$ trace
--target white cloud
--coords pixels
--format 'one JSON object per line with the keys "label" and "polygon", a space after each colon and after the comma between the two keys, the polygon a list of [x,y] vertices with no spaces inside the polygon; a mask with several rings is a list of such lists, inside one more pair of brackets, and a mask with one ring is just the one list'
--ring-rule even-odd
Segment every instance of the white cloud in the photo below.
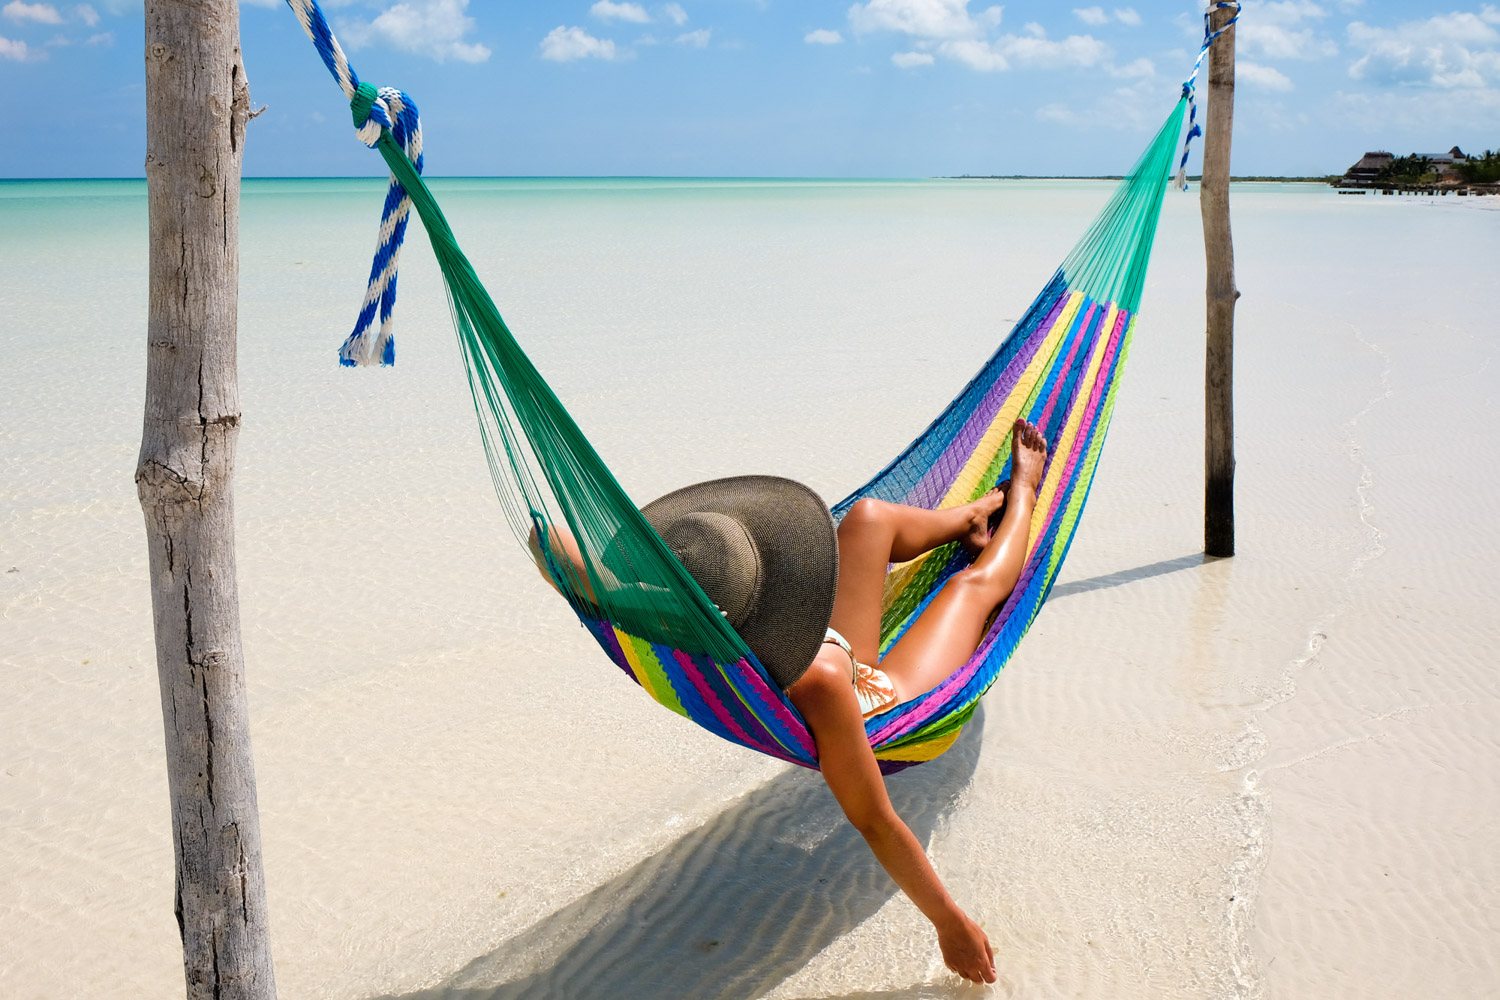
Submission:
{"label": "white cloud", "polygon": [[11,0],[0,11],[5,17],[18,22],[29,21],[42,24],[58,25],[63,22],[62,16],[53,5],[46,3],[27,3],[22,0]]}
{"label": "white cloud", "polygon": [[688,21],[688,15],[684,8],[678,3],[668,3],[662,9],[662,15],[673,24],[680,27]]}
{"label": "white cloud", "polygon": [[1289,78],[1275,68],[1247,60],[1237,60],[1235,73],[1249,83],[1267,90],[1285,92],[1293,89],[1293,83]]}
{"label": "white cloud", "polygon": [[711,29],[700,29],[693,31],[677,35],[676,42],[682,45],[695,48],[705,48],[709,43],[711,36]]}
{"label": "white cloud", "polygon": [[1101,61],[1107,53],[1107,47],[1096,38],[1086,35],[1073,35],[1057,40],[1047,39],[1040,26],[1030,25],[1025,35],[1004,37],[994,42],[994,48],[1009,60],[1020,65],[1045,68],[1064,66],[1092,66]]}
{"label": "white cloud", "polygon": [[856,31],[887,30],[914,37],[917,50],[898,53],[891,60],[903,68],[932,64],[935,54],[982,72],[1003,72],[1015,66],[1048,68],[1063,66],[1091,66],[1103,61],[1109,52],[1105,44],[1090,35],[1071,35],[1061,39],[1048,38],[1046,30],[1036,22],[1026,24],[1019,33],[991,36],[991,32],[1001,23],[1002,9],[994,5],[971,17],[968,8],[968,0],[870,0],[850,6],[848,18]]}
{"label": "white cloud", "polygon": [[1121,24],[1133,27],[1138,26],[1143,22],[1139,13],[1132,8],[1117,8],[1107,11],[1099,5],[1085,8],[1075,8],[1072,13],[1086,25],[1096,27],[1108,24],[1111,18]]}
{"label": "white cloud", "polygon": [[1131,79],[1143,79],[1155,76],[1156,69],[1152,60],[1145,57],[1140,57],[1127,64],[1110,68],[1110,74],[1118,78]]}
{"label": "white cloud", "polygon": [[1390,29],[1373,27],[1361,22],[1352,22],[1347,30],[1350,44],[1362,53],[1347,70],[1352,78],[1392,86],[1418,86],[1449,90],[1484,90],[1500,84],[1500,10],[1487,4],[1479,13],[1453,13],[1437,15],[1422,21],[1407,22]]}
{"label": "white cloud", "polygon": [[615,20],[639,24],[649,23],[651,18],[644,8],[639,4],[631,2],[616,3],[611,0],[598,0],[590,8],[591,15],[602,20]]}
{"label": "white cloud", "polygon": [[843,41],[842,35],[837,30],[823,29],[815,29],[804,36],[804,42],[808,44],[823,45],[837,45]]}
{"label": "white cloud", "polygon": [[988,42],[972,39],[961,39],[942,43],[939,50],[947,57],[982,72],[994,72],[1003,71],[1009,68],[1009,61]]}
{"label": "white cloud", "polygon": [[926,39],[956,39],[976,36],[1000,24],[1002,9],[997,6],[988,7],[975,18],[968,11],[968,0],[869,0],[853,4],[848,11],[849,21],[856,32],[892,31]]}
{"label": "white cloud", "polygon": [[24,41],[12,40],[0,35],[0,59],[9,59],[14,61],[23,62],[33,58],[31,51]]}
{"label": "white cloud", "polygon": [[1256,5],[1253,17],[1247,16],[1238,22],[1235,29],[1237,47],[1243,54],[1273,59],[1310,59],[1338,54],[1338,47],[1331,39],[1320,34],[1313,25],[1330,15],[1326,5],[1304,0],[1275,0]]}
{"label": "white cloud", "polygon": [[542,58],[559,62],[564,62],[590,58],[613,60],[616,56],[615,42],[593,37],[581,28],[557,26],[540,43]]}
{"label": "white cloud", "polygon": [[82,4],[75,7],[73,12],[75,17],[85,25],[90,28],[97,26],[99,20],[99,16],[96,10],[90,4]]}
{"label": "white cloud", "polygon": [[465,15],[469,0],[407,0],[391,6],[368,23],[358,22],[341,25],[343,37],[352,49],[376,42],[383,42],[395,48],[427,56],[441,62],[450,58],[473,63],[487,61],[492,51],[482,44],[465,41],[464,37],[475,27],[474,19]]}

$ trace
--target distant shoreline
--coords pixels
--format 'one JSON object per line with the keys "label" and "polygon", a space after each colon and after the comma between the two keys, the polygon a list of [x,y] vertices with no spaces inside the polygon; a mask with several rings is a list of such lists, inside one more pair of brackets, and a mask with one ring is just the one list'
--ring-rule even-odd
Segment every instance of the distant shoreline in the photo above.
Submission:
{"label": "distant shoreline", "polygon": [[[976,175],[963,174],[939,177],[935,179],[991,180],[1078,180],[1117,181],[1125,179],[1123,175]],[[1332,178],[1325,176],[1297,176],[1245,175],[1231,177],[1231,182],[1263,182],[1328,184]],[[1187,179],[1196,182],[1201,180],[1201,175],[1189,175]]]}

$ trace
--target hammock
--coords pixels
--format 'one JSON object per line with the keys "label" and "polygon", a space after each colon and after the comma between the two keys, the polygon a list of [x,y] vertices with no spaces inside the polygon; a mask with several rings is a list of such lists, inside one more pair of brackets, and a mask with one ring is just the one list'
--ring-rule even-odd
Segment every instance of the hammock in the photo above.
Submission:
{"label": "hammock", "polygon": [[[729,741],[801,766],[818,767],[813,739],[796,710],[637,509],[514,338],[460,248],[420,171],[421,143],[414,105],[406,95],[359,84],[312,0],[288,0],[354,106],[356,126],[391,168],[391,191],[365,311],[342,351],[344,359],[393,359],[389,322],[396,257],[389,235],[405,225],[409,197],[429,235],[447,290],[489,469],[508,522],[522,545],[537,545],[554,582],[608,657],[658,703]],[[832,508],[836,519],[865,496],[932,509],[954,506],[977,498],[1009,473],[1011,424],[1022,415],[1044,430],[1051,450],[1031,525],[1031,547],[1019,582],[968,661],[935,689],[866,721],[867,735],[882,770],[889,773],[936,757],[949,748],[1023,638],[1051,588],[1074,536],[1095,473],[1135,326],[1136,313],[1176,143],[1192,104],[1191,83],[1112,198],[990,358],[931,425],[880,472]],[[882,652],[890,647],[970,556],[952,542],[891,571],[883,601]],[[560,525],[575,537],[582,554],[582,572],[552,559],[549,539]],[[382,314],[378,332],[372,323],[377,302]]]}

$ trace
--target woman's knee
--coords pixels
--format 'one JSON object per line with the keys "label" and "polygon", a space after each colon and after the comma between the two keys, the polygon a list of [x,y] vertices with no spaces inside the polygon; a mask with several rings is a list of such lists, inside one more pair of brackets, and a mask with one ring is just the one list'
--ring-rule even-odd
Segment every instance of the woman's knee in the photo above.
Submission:
{"label": "woman's knee", "polygon": [[843,535],[849,532],[854,532],[881,525],[886,521],[886,503],[872,498],[864,498],[852,505],[839,524],[839,533]]}
{"label": "woman's knee", "polygon": [[1006,599],[1014,588],[1015,581],[996,571],[994,567],[981,567],[969,566],[954,573],[945,587],[955,588],[961,593],[972,595],[974,600],[993,605],[998,604]]}

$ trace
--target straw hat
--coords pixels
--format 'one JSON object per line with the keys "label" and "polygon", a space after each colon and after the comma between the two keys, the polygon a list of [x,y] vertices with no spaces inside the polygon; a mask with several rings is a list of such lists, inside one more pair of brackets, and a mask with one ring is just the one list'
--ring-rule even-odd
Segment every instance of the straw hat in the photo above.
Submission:
{"label": "straw hat", "polygon": [[643,514],[719,608],[781,689],[787,689],[801,677],[821,647],[831,615],[838,568],[836,529],[826,504],[810,488],[789,479],[767,476],[742,476],[695,484],[668,494],[642,507]]}

